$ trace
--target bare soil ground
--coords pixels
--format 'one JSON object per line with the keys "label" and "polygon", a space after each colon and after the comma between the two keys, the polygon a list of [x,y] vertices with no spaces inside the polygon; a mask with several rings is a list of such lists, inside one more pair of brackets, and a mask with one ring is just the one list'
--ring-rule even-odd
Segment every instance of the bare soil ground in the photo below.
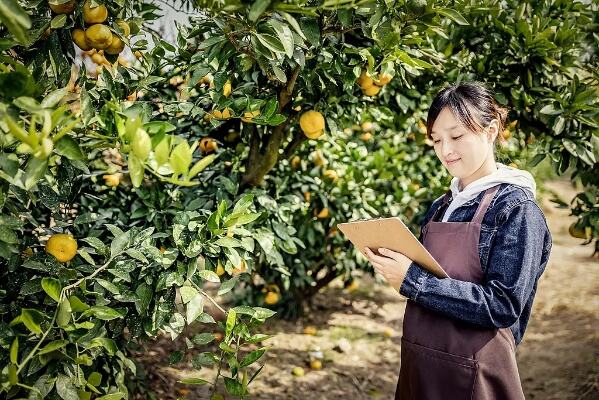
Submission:
{"label": "bare soil ground", "polygon": [[[262,331],[276,335],[265,343],[270,349],[260,361],[265,367],[250,387],[252,399],[393,399],[400,365],[400,341],[405,299],[388,286],[368,276],[360,276],[360,287],[350,293],[342,289],[340,282],[335,282],[316,296],[314,311],[302,320],[295,322],[276,320],[269,322]],[[540,281],[531,319],[523,341],[517,349],[518,366],[527,399],[599,399],[599,260],[591,258],[592,247],[580,245],[581,241],[568,235],[568,228],[573,219],[567,209],[556,209],[546,195],[541,201],[553,238],[553,247],[549,264]],[[211,369],[194,370],[190,364],[168,365],[168,357],[174,345],[169,338],[160,338],[138,359],[146,365],[149,385],[159,399],[171,399],[184,396],[188,399],[209,399],[209,388],[186,386],[176,382],[183,377],[193,376],[211,380],[216,371]],[[562,200],[569,201],[576,193],[568,181],[556,181],[545,184],[547,188],[558,194]],[[325,359],[323,370],[311,370],[308,363],[310,351],[322,351]],[[290,371],[297,366],[303,367],[307,373],[302,377],[293,376]],[[305,335],[302,330],[307,326],[317,327],[317,335]],[[224,394],[224,387],[218,390]]]}

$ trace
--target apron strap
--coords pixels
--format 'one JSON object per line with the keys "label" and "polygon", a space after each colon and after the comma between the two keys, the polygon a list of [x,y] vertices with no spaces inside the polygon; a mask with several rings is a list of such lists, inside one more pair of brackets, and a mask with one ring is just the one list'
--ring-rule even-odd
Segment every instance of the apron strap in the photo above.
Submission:
{"label": "apron strap", "polygon": [[476,223],[482,223],[483,218],[489,206],[492,199],[499,189],[500,184],[495,186],[487,189],[483,198],[480,203],[474,216],[471,222]]}
{"label": "apron strap", "polygon": [[448,191],[444,196],[441,203],[431,218],[429,222],[433,221],[437,221],[440,212],[444,207],[444,206],[448,204],[451,197],[451,191]]}

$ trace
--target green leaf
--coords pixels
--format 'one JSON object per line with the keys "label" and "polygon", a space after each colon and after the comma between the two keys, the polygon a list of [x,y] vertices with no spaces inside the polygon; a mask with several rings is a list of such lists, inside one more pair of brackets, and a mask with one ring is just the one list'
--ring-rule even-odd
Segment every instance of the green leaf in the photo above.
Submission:
{"label": "green leaf", "polygon": [[320,31],[320,27],[317,20],[314,18],[301,18],[300,20],[301,30],[304,32],[307,39],[313,46],[318,47],[320,44],[320,40],[321,36]]}
{"label": "green leaf", "polygon": [[103,396],[96,398],[96,400],[120,400],[127,399],[128,397],[126,393],[121,392],[117,392],[115,393],[107,394]]}
{"label": "green leaf", "polygon": [[180,383],[191,385],[203,385],[211,383],[201,378],[185,378],[178,381]]}
{"label": "green leaf", "polygon": [[190,165],[192,161],[192,154],[188,141],[184,140],[176,146],[171,153],[169,160],[169,165],[170,165],[174,175],[178,175],[181,174],[186,175]]}
{"label": "green leaf", "polygon": [[67,299],[63,299],[60,303],[56,321],[58,326],[63,327],[69,324],[69,323],[71,319],[72,310],[70,305],[70,301]]}
{"label": "green leaf", "polygon": [[169,138],[165,136],[156,146],[154,150],[154,158],[156,159],[158,166],[164,165],[168,162],[170,151],[170,142]]}
{"label": "green leaf", "polygon": [[58,29],[64,27],[66,23],[67,19],[67,15],[65,14],[59,14],[61,15],[57,15],[51,20],[50,27],[53,29]]}
{"label": "green leaf", "polygon": [[295,18],[290,14],[286,12],[281,11],[277,11],[280,15],[284,17],[291,26],[296,32],[299,35],[305,40],[307,40],[306,36],[304,34],[301,29],[299,24]]}
{"label": "green leaf", "polygon": [[188,324],[189,324],[196,320],[197,317],[203,312],[204,300],[202,295],[198,293],[198,294],[191,299],[187,305],[186,314],[186,320]]}
{"label": "green leaf", "polygon": [[86,304],[81,301],[77,296],[73,295],[69,297],[69,301],[71,308],[72,312],[82,312],[88,309],[89,305]]}
{"label": "green leaf", "polygon": [[10,347],[10,362],[14,364],[18,364],[18,354],[19,342],[18,337],[15,337]]}
{"label": "green leaf", "polygon": [[218,275],[214,272],[209,270],[200,270],[196,273],[203,279],[212,282],[216,283],[220,283],[220,279]]}
{"label": "green leaf", "polygon": [[79,400],[79,395],[78,397],[77,391],[70,378],[63,375],[59,375],[56,380],[55,387],[56,387],[56,391],[60,397],[64,400]]}
{"label": "green leaf", "polygon": [[266,10],[269,6],[271,2],[271,0],[258,0],[253,3],[251,7],[248,15],[248,19],[252,22],[255,22]]}
{"label": "green leaf", "polygon": [[43,314],[37,310],[33,309],[22,309],[21,314],[19,318],[22,323],[32,332],[37,334],[41,334],[42,332],[40,325],[44,318]]}
{"label": "green leaf", "polygon": [[107,350],[109,355],[115,355],[118,350],[118,348],[115,341],[112,339],[104,337],[96,337],[91,340],[89,344],[86,348],[89,349],[97,347],[102,347]]}
{"label": "green leaf", "polygon": [[230,309],[227,314],[226,326],[225,335],[227,339],[228,339],[235,325],[237,316],[236,312],[234,309]]}
{"label": "green leaf", "polygon": [[144,162],[148,157],[150,151],[152,147],[151,144],[151,139],[147,132],[143,128],[138,128],[132,136],[131,144],[131,148],[133,153],[139,160],[139,161]]}
{"label": "green leaf", "polygon": [[469,25],[468,21],[458,12],[455,10],[448,8],[434,8],[434,11],[440,14],[449,18],[453,21],[460,25]]}
{"label": "green leaf", "polygon": [[153,293],[151,288],[145,283],[143,283],[137,287],[136,291],[135,291],[138,299],[135,303],[136,309],[140,315],[144,315],[147,311],[151,302]]}
{"label": "green leaf", "polygon": [[102,379],[102,375],[99,373],[95,371],[94,371],[90,373],[87,379],[87,383],[88,383],[94,386],[99,386],[101,383]]}
{"label": "green leaf", "polygon": [[243,388],[242,384],[236,380],[231,378],[225,377],[224,376],[225,386],[225,387],[228,393],[235,396],[244,396],[246,391]]}
{"label": "green leaf", "polygon": [[124,315],[110,307],[106,306],[94,306],[83,312],[82,317],[86,317],[92,315],[102,320],[106,320],[106,321],[124,317]]}
{"label": "green leaf", "polygon": [[219,289],[217,295],[222,295],[227,293],[233,289],[237,282],[237,277],[234,277],[224,282],[223,283]]}
{"label": "green leaf", "polygon": [[62,288],[60,283],[57,279],[44,277],[41,282],[42,289],[53,299],[57,302],[61,301],[60,300],[60,295]]}
{"label": "green leaf", "polygon": [[[68,92],[67,88],[62,88],[54,90],[47,95],[45,97],[42,101],[41,103],[41,107],[46,108],[54,108],[58,103]],[[66,15],[63,15],[65,18],[66,20]]]}
{"label": "green leaf", "polygon": [[143,161],[137,158],[134,154],[129,154],[128,161],[129,173],[133,186],[137,188],[137,187],[141,186],[143,180],[145,168]]}
{"label": "green leaf", "polygon": [[216,154],[211,154],[204,157],[195,163],[194,165],[189,172],[187,176],[188,179],[191,179],[202,171],[211,164],[213,163],[217,156]]}
{"label": "green leaf", "polygon": [[2,0],[0,3],[0,21],[7,27],[9,31],[15,38],[19,42],[24,45],[28,43],[28,37],[27,30],[31,29],[32,24],[29,16],[16,0]]}
{"label": "green leaf", "polygon": [[128,232],[124,232],[114,238],[111,244],[111,258],[113,258],[122,253],[125,248],[127,247],[129,240],[129,234]]}
{"label": "green leaf", "polygon": [[68,136],[64,136],[56,142],[55,148],[55,152],[72,160],[86,160],[86,157],[76,141],[72,137]]}
{"label": "green leaf", "polygon": [[259,359],[265,353],[266,349],[267,348],[261,348],[250,353],[242,360],[240,364],[240,368],[242,368],[246,367],[250,365]]}
{"label": "green leaf", "polygon": [[29,157],[25,173],[24,180],[25,189],[29,190],[34,187],[37,182],[44,176],[48,163],[47,159],[40,159],[33,157]]}
{"label": "green leaf", "polygon": [[283,45],[286,54],[289,58],[293,57],[294,48],[294,44],[293,35],[289,27],[281,22],[275,19],[270,19],[269,22],[274,29],[277,34],[279,39]]}
{"label": "green leaf", "polygon": [[202,346],[212,342],[215,338],[213,334],[209,333],[199,333],[201,334],[197,334],[191,339],[194,344]]}
{"label": "green leaf", "polygon": [[183,304],[186,304],[191,301],[194,297],[198,295],[199,293],[194,287],[190,286],[182,286],[179,290]]}
{"label": "green leaf", "polygon": [[37,355],[41,355],[50,353],[64,347],[70,343],[68,340],[56,340],[49,343],[41,349]]}

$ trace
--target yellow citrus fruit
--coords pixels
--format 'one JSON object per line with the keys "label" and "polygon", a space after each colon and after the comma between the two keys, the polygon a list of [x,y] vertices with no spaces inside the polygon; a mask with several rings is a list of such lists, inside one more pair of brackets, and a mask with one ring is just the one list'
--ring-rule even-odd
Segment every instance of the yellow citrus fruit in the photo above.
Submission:
{"label": "yellow citrus fruit", "polygon": [[223,87],[223,94],[226,98],[227,97],[231,94],[232,90],[231,80],[227,80]]}
{"label": "yellow citrus fruit", "polygon": [[338,175],[336,171],[334,170],[325,170],[323,174],[325,177],[333,181],[335,181],[338,179]]}
{"label": "yellow citrus fruit", "polygon": [[367,121],[363,123],[362,123],[361,127],[363,131],[369,131],[373,130],[374,126],[373,122]]}
{"label": "yellow citrus fruit", "polygon": [[216,110],[213,112],[213,116],[218,119],[225,120],[230,119],[231,117],[231,112],[229,108],[227,107],[221,112],[220,110]]}
{"label": "yellow citrus fruit", "polygon": [[275,292],[271,291],[269,291],[266,295],[264,300],[266,304],[271,305],[278,303],[279,299],[279,294]]}
{"label": "yellow citrus fruit", "polygon": [[84,51],[88,51],[92,49],[92,48],[87,42],[85,33],[81,28],[77,28],[72,31],[72,39],[75,44],[82,50]]}
{"label": "yellow citrus fruit", "polygon": [[360,77],[356,81],[360,87],[364,90],[365,90],[373,86],[373,81],[371,77],[368,74],[366,70],[362,70]]}
{"label": "yellow citrus fruit", "polygon": [[96,53],[91,56],[92,61],[97,64],[100,65],[100,64],[104,64],[106,60],[104,56],[102,54]]}
{"label": "yellow citrus fruit", "polygon": [[312,360],[310,363],[310,368],[316,370],[318,370],[322,369],[322,362],[319,360]]}
{"label": "yellow citrus fruit", "polygon": [[119,56],[117,60],[120,65],[124,67],[128,67],[130,66],[130,62],[125,57],[121,56]]}
{"label": "yellow citrus fruit", "polygon": [[374,80],[374,83],[379,86],[383,86],[389,83],[393,78],[394,77],[390,75],[385,73],[379,73],[377,77],[378,78]]}
{"label": "yellow citrus fruit", "polygon": [[245,112],[243,116],[241,119],[243,122],[252,123],[254,118],[260,115],[260,110],[255,110],[253,111]]}
{"label": "yellow citrus fruit", "polygon": [[329,211],[327,207],[326,207],[322,209],[317,215],[318,218],[323,219],[329,217]]}
{"label": "yellow citrus fruit", "polygon": [[218,342],[222,341],[223,337],[222,333],[218,332],[217,332],[213,334],[216,341]]}
{"label": "yellow citrus fruit", "polygon": [[166,251],[166,248],[163,246],[160,246],[159,250],[162,254],[163,253]]}
{"label": "yellow citrus fruit", "polygon": [[427,132],[427,128],[425,123],[421,120],[419,120],[418,123],[418,127],[420,131],[422,134],[426,134]]}
{"label": "yellow citrus fruit", "polygon": [[383,330],[383,334],[385,337],[389,337],[389,338],[394,336],[394,330],[391,328],[388,327]]}
{"label": "yellow citrus fruit", "polygon": [[124,37],[129,37],[130,33],[130,27],[128,23],[126,21],[122,20],[117,20],[119,21],[116,21],[117,26],[120,28]]}
{"label": "yellow citrus fruit", "polygon": [[100,5],[97,7],[91,7],[90,2],[86,1],[83,7],[83,15],[84,21],[88,24],[99,24],[103,22],[107,19],[108,15],[108,11],[105,5]]}
{"label": "yellow citrus fruit", "polygon": [[576,222],[575,222],[570,225],[569,230],[569,234],[573,237],[581,239],[588,239],[585,230],[579,227],[578,226]]}
{"label": "yellow citrus fruit", "polygon": [[313,336],[317,334],[317,329],[313,326],[306,326],[303,331],[303,333],[307,335],[311,335]]}
{"label": "yellow citrus fruit", "polygon": [[363,89],[363,94],[364,94],[368,96],[376,96],[380,91],[381,89],[382,88],[376,85],[372,85],[372,86],[366,89]]}
{"label": "yellow citrus fruit", "polygon": [[71,13],[74,9],[76,5],[76,1],[75,0],[71,0],[67,2],[60,4],[55,4],[49,3],[49,6],[52,11],[57,14],[67,14]]}
{"label": "yellow citrus fruit", "polygon": [[514,168],[518,168],[518,165],[517,164],[512,162],[513,163],[509,163],[508,166]]}
{"label": "yellow citrus fruit", "polygon": [[220,260],[220,258],[217,263],[216,273],[218,276],[222,276],[225,272],[225,270]]}
{"label": "yellow citrus fruit", "polygon": [[346,288],[347,291],[351,292],[357,290],[359,287],[359,283],[358,281],[354,279]]}
{"label": "yellow citrus fruit", "polygon": [[320,112],[314,110],[310,110],[301,114],[299,121],[300,127],[305,135],[311,139],[315,139],[322,135],[324,130],[325,124],[325,120],[323,116]]}
{"label": "yellow citrus fruit", "polygon": [[45,248],[46,252],[52,255],[60,262],[67,262],[74,258],[77,253],[78,246],[76,241],[71,234],[53,234],[49,239],[46,244]]}
{"label": "yellow citrus fruit", "polygon": [[360,135],[360,139],[364,141],[368,141],[373,137],[372,133],[368,132],[367,132]]}
{"label": "yellow citrus fruit", "polygon": [[303,193],[305,200],[305,201],[309,203],[310,201],[311,196],[311,192],[307,191]]}
{"label": "yellow citrus fruit", "polygon": [[123,174],[121,173],[113,173],[115,174],[111,174],[103,175],[103,180],[104,178],[106,186],[114,187],[118,186],[122,178]]}
{"label": "yellow citrus fruit", "polygon": [[125,44],[117,35],[113,34],[112,35],[112,40],[109,46],[105,49],[106,53],[115,55],[120,53],[124,50]]}
{"label": "yellow citrus fruit", "polygon": [[210,153],[216,150],[218,146],[216,140],[210,137],[205,137],[200,140],[199,146],[200,150],[204,153]]}
{"label": "yellow citrus fruit", "polygon": [[137,59],[141,59],[143,56],[143,55],[140,51],[136,51],[135,50],[134,55]]}
{"label": "yellow citrus fruit", "polygon": [[291,161],[291,165],[293,169],[297,169],[300,165],[301,161],[301,158],[297,155],[293,157]]}
{"label": "yellow citrus fruit", "polygon": [[96,24],[89,27],[85,32],[86,39],[87,43],[98,50],[103,49],[109,47],[113,39],[113,35],[109,28],[105,25],[101,24]]}
{"label": "yellow citrus fruit", "polygon": [[247,266],[246,261],[242,259],[240,265],[232,270],[233,275],[237,275],[241,273],[243,273],[247,271]]}
{"label": "yellow citrus fruit", "polygon": [[305,372],[303,368],[301,367],[294,367],[292,370],[292,374],[299,377],[303,377],[305,374]]}
{"label": "yellow citrus fruit", "polygon": [[512,135],[510,129],[508,128],[503,131],[501,135],[504,140],[508,140],[510,139]]}

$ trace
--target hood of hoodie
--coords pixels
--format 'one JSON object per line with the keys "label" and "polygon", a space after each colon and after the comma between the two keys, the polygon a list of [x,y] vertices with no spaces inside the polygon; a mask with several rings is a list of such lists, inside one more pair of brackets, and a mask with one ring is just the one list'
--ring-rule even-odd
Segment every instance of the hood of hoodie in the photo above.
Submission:
{"label": "hood of hoodie", "polygon": [[446,222],[453,211],[465,203],[475,198],[481,192],[489,188],[502,183],[506,183],[516,185],[529,190],[536,198],[536,184],[533,177],[529,172],[508,166],[497,162],[496,164],[498,170],[473,182],[472,182],[460,191],[459,188],[459,178],[454,177],[451,182],[450,187],[452,194],[452,200],[442,218],[442,222]]}

